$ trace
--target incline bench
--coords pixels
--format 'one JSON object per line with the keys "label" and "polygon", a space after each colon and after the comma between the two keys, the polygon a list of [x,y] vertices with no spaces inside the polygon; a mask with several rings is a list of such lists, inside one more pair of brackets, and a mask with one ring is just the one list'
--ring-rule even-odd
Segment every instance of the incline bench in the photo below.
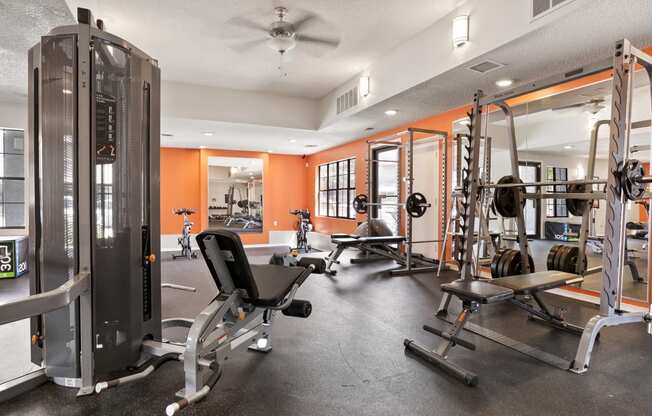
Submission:
{"label": "incline bench", "polygon": [[[478,383],[478,376],[447,360],[447,356],[453,346],[458,345],[475,351],[475,345],[459,336],[464,329],[551,365],[567,371],[571,366],[571,362],[477,325],[467,322],[472,313],[479,311],[480,305],[509,302],[528,312],[530,316],[555,328],[581,335],[583,328],[570,324],[546,305],[540,297],[540,292],[551,289],[582,282],[584,277],[574,274],[557,271],[544,271],[534,273],[498,278],[490,280],[463,279],[440,285],[445,295],[436,317],[451,323],[447,330],[440,330],[424,324],[423,329],[444,339],[440,345],[432,351],[408,339],[404,340],[405,349],[416,355],[462,381],[471,387]],[[462,309],[453,323],[448,320],[448,308],[452,296],[458,297],[462,303]],[[527,295],[535,301],[536,306],[523,299]]]}
{"label": "incline bench", "polygon": [[405,265],[405,259],[397,248],[391,245],[399,245],[405,242],[405,237],[401,236],[360,236],[345,234],[333,234],[330,241],[337,246],[329,255],[326,259],[326,273],[332,275],[336,274],[336,270],[332,270],[333,264],[339,264],[338,259],[346,248],[356,248],[367,253],[373,253],[377,257],[357,258],[351,259],[352,264],[365,262],[382,258],[388,258],[393,260],[402,265]]}

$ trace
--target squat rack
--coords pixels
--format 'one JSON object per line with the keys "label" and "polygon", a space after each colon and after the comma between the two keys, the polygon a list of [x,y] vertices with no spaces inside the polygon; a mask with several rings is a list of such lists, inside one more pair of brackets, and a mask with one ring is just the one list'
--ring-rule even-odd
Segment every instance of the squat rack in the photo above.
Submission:
{"label": "squat rack", "polygon": [[[437,239],[413,241],[413,219],[410,215],[406,215],[405,267],[389,271],[393,275],[408,275],[414,273],[436,272],[437,268],[437,261],[418,254],[413,253],[413,244],[436,243],[445,244],[445,231],[448,215],[448,201],[447,197],[448,177],[448,133],[444,131],[410,127],[393,135],[367,140],[367,175],[366,179],[367,193],[373,200],[366,205],[377,206],[394,206],[405,207],[406,203],[400,202],[395,204],[387,203],[381,203],[375,200],[372,187],[373,181],[378,179],[373,177],[374,164],[389,161],[374,159],[372,151],[380,145],[385,145],[398,149],[406,149],[405,156],[405,176],[401,177],[399,170],[398,183],[399,193],[402,188],[401,180],[406,183],[405,194],[412,195],[414,191],[414,150],[415,142],[419,144],[431,142],[436,143],[443,141],[443,154],[440,165],[440,214],[440,235]],[[372,210],[367,209],[367,223],[370,224],[373,216]],[[399,159],[396,163],[401,166],[400,159],[403,155],[399,154]],[[427,135],[416,139],[415,135]],[[420,267],[414,267],[414,263],[419,263]],[[401,219],[399,210],[399,225]],[[402,140],[407,136],[407,141]]]}
{"label": "squat rack", "polygon": [[[613,73],[608,167],[605,193],[594,193],[591,188],[585,193],[566,194],[566,198],[606,199],[606,222],[602,263],[602,287],[600,299],[600,312],[589,321],[584,328],[576,354],[570,368],[574,373],[582,373],[588,370],[593,345],[603,327],[648,322],[648,332],[652,331],[650,311],[642,312],[627,312],[622,310],[622,294],[625,241],[625,209],[628,197],[625,184],[628,177],[629,150],[631,129],[638,127],[632,121],[632,94],[635,70],[638,64],[646,71],[648,79],[652,80],[652,56],[632,46],[626,38],[616,43],[614,56],[595,65],[548,78],[540,82],[532,83],[492,97],[485,97],[480,90],[475,94],[471,117],[473,135],[469,184],[469,193],[473,198],[482,189],[488,186],[480,184],[478,172],[478,157],[483,108],[492,105],[499,107],[505,115],[509,136],[512,174],[518,181],[519,175],[514,123],[514,116],[506,100],[531,92],[612,69]],[[460,278],[470,281],[475,278],[472,269],[473,234],[476,204],[468,204],[465,213],[469,223],[465,229],[466,239],[461,263]],[[523,213],[517,216],[518,242],[521,258],[521,271],[529,274],[528,249]],[[521,206],[526,194],[519,190],[526,186],[549,186],[550,181],[533,184],[514,183],[503,187],[514,187],[517,206]],[[578,183],[589,185],[596,183],[604,184],[606,182],[586,179],[578,181],[566,181],[562,184]],[[652,177],[639,176],[636,185],[643,185],[652,182]],[[446,310],[451,295],[446,295],[442,301],[440,308]],[[597,137],[597,124],[592,136]]]}

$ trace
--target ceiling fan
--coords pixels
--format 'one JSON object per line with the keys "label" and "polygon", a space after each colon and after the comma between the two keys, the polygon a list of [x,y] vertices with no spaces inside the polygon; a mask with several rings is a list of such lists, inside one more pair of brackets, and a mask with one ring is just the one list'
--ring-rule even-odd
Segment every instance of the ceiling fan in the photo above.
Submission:
{"label": "ceiling fan", "polygon": [[[301,18],[292,22],[286,20],[289,14],[288,8],[282,7],[275,7],[274,11],[277,20],[268,25],[263,24],[249,18],[241,16],[230,19],[227,23],[227,27],[233,28],[235,32],[240,32],[243,28],[245,37],[257,36],[254,39],[232,43],[230,47],[239,52],[245,52],[260,45],[265,44],[282,56],[296,47],[310,55],[319,56],[328,51],[336,48],[340,42],[339,37],[334,34],[331,26],[318,16],[312,13],[305,12]],[[325,31],[330,32],[327,36],[323,36]]]}
{"label": "ceiling fan", "polygon": [[594,115],[596,114],[606,107],[603,103],[605,102],[605,98],[592,98],[588,100],[581,102],[563,106],[552,108],[552,111],[556,111],[569,109],[576,108],[581,108],[581,110],[589,113]]}

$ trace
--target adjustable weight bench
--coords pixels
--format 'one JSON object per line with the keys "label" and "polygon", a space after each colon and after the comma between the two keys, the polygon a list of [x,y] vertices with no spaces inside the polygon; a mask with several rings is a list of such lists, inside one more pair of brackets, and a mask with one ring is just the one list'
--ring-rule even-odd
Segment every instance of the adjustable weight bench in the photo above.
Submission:
{"label": "adjustable weight bench", "polygon": [[271,350],[272,321],[275,311],[282,311],[284,315],[305,318],[309,316],[312,308],[310,302],[294,299],[296,292],[315,268],[314,263],[303,266],[300,260],[299,267],[289,267],[275,264],[249,265],[240,237],[236,233],[227,230],[204,231],[196,237],[200,249],[219,292],[215,299],[192,321],[182,355],[184,363],[185,387],[176,394],[182,399],[166,407],[167,416],[171,416],[181,409],[205,397],[220,378],[223,364],[231,352],[244,346],[256,351],[267,352]]}
{"label": "adjustable weight bench", "polygon": [[[475,350],[474,344],[460,337],[463,329],[515,350],[560,369],[568,370],[571,366],[571,362],[515,340],[481,326],[468,322],[470,315],[479,311],[481,305],[509,302],[528,312],[530,318],[549,325],[554,328],[581,335],[584,328],[566,322],[561,314],[548,307],[540,296],[540,292],[551,289],[582,282],[584,277],[574,274],[557,271],[545,271],[499,278],[489,280],[463,279],[440,285],[445,295],[436,316],[449,324],[444,331],[424,324],[423,329],[445,339],[436,349],[430,350],[409,339],[404,340],[405,349],[446,372],[470,386],[475,386],[478,382],[477,375],[449,361],[448,354],[456,344],[471,350]],[[463,308],[454,321],[448,319],[448,309],[452,296],[459,298]],[[533,298],[535,304],[530,303],[529,298]]]}
{"label": "adjustable weight bench", "polygon": [[[330,241],[337,246],[326,258],[326,274],[335,275],[337,271],[332,269],[333,264],[339,264],[338,259],[346,248],[356,248],[368,254],[366,258],[351,259],[351,263],[353,264],[371,261],[381,258],[388,258],[393,260],[400,264],[405,265],[405,260],[398,248],[393,247],[390,245],[399,245],[405,242],[405,237],[401,236],[369,236],[365,237],[345,234],[333,234]],[[376,254],[374,257],[369,257],[368,253]]]}

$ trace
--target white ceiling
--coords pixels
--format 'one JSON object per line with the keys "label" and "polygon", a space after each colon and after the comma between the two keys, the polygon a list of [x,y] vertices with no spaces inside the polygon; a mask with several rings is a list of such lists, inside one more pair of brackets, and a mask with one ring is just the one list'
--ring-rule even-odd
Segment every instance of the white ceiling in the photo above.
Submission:
{"label": "white ceiling", "polygon": [[11,102],[26,100],[27,86],[27,51],[39,41],[41,36],[57,26],[73,23],[73,18],[64,0],[46,0],[34,1],[0,0],[0,101]]}
{"label": "white ceiling", "polygon": [[[196,147],[205,146],[209,148],[232,150],[265,151],[271,151],[277,153],[302,155],[309,154],[331,147],[341,142],[341,138],[309,130],[283,128],[250,124],[218,122],[209,120],[197,120],[165,117],[161,121],[161,133],[174,135],[171,137],[161,136],[161,146],[174,147]],[[211,132],[210,136],[203,134]]]}
{"label": "white ceiling", "polygon": [[[163,79],[206,85],[269,92],[285,95],[319,98],[363,70],[380,55],[419,32],[455,8],[459,0],[284,0],[194,0],[190,1],[170,0],[66,0],[71,10],[81,7],[90,8],[96,17],[104,20],[108,31],[134,42],[137,46],[158,59],[164,71]],[[276,4],[289,8],[288,21],[292,22],[306,10],[317,14],[331,26],[327,31],[339,36],[341,42],[338,48],[317,59],[303,52],[300,45],[288,54],[289,61],[284,67],[289,76],[281,78],[277,69],[279,59],[276,53],[263,44],[250,52],[239,53],[229,47],[235,37],[242,36],[226,24],[231,18],[242,16],[260,23],[272,23],[275,19],[273,8]]]}
{"label": "white ceiling", "polygon": [[[652,45],[652,0],[591,0],[578,9],[533,32],[482,55],[474,58],[455,69],[436,76],[429,80],[395,95],[379,104],[361,111],[322,130],[331,134],[357,138],[366,136],[365,127],[374,127],[376,131],[381,131],[470,103],[475,92],[481,88],[488,96],[500,91],[494,82],[503,78],[512,78],[516,85],[538,80],[574,69],[610,57],[617,39],[627,38],[640,47]],[[506,66],[483,75],[475,73],[466,68],[486,60],[493,60]],[[401,110],[397,116],[389,118],[382,113],[389,108]],[[477,31],[471,33],[471,42],[479,35]],[[474,20],[471,16],[472,29]]]}

